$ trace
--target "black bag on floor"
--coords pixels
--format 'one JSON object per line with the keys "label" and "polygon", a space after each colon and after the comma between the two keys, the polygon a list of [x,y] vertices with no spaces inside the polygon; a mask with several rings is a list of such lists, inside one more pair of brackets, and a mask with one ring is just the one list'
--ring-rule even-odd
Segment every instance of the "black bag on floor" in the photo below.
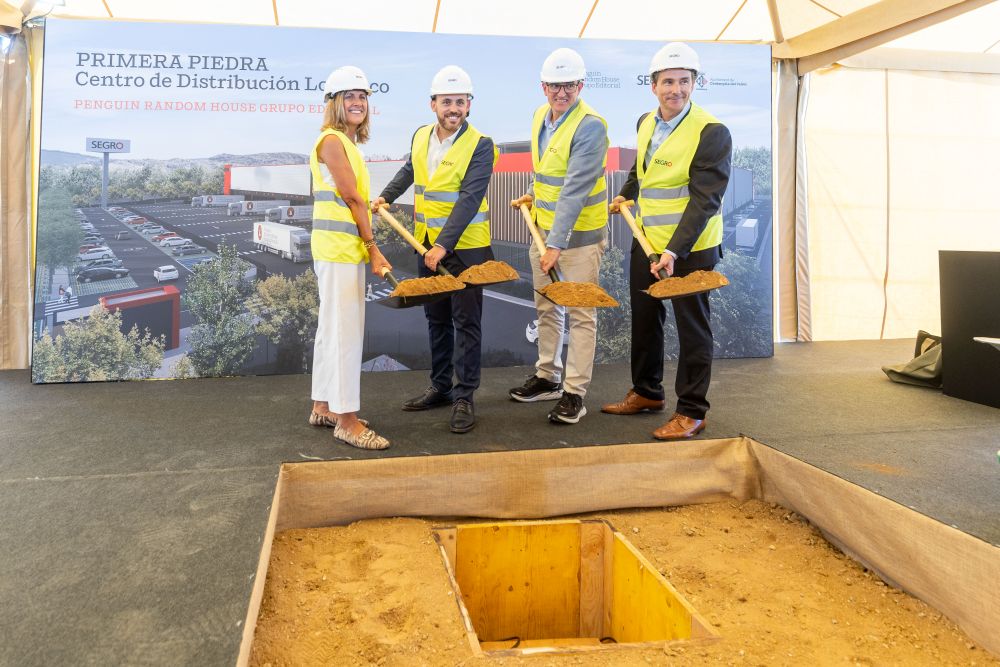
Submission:
{"label": "black bag on floor", "polygon": [[941,338],[921,330],[917,335],[914,358],[909,362],[892,366],[883,366],[882,369],[891,381],[912,385],[936,388],[940,388],[942,384],[942,351]]}

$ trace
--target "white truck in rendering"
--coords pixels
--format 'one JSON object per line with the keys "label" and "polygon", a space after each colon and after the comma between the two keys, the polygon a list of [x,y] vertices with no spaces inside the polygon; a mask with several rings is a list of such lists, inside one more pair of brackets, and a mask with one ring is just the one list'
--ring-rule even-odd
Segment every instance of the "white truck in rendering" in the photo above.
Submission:
{"label": "white truck in rendering", "polygon": [[271,208],[266,211],[265,220],[271,222],[307,221],[312,219],[313,206],[288,206]]}
{"label": "white truck in rendering", "polygon": [[236,215],[250,215],[257,214],[264,215],[268,209],[276,207],[288,207],[290,202],[287,200],[261,200],[259,201],[244,201],[229,203],[227,211],[227,215],[231,216]]}
{"label": "white truck in rendering", "polygon": [[735,231],[735,246],[743,248],[751,249],[756,246],[758,231],[758,219],[747,219],[739,223]]}
{"label": "white truck in rendering", "polygon": [[[242,195],[206,195],[194,198],[192,201],[192,206],[211,207],[220,207],[227,206],[231,203],[237,202],[241,202],[246,198]],[[201,200],[196,205],[194,199]]]}
{"label": "white truck in rendering", "polygon": [[310,240],[310,233],[304,229],[284,224],[263,221],[254,223],[253,234],[253,242],[258,250],[275,254],[294,262],[306,262],[312,260]]}

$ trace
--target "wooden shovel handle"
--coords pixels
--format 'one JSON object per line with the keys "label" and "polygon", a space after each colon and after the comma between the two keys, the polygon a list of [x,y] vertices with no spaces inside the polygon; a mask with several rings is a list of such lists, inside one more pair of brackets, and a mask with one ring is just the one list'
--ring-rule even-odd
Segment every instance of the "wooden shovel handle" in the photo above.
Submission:
{"label": "wooden shovel handle", "polygon": [[[620,211],[630,228],[634,236],[640,245],[650,262],[655,264],[660,259],[660,255],[653,249],[643,231],[638,227],[632,214],[630,208],[635,202],[630,200],[619,204]],[[660,278],[665,279],[669,277],[665,269],[661,269],[657,272]]]}
{"label": "wooden shovel handle", "polygon": [[[427,249],[397,220],[389,212],[387,206],[383,205],[378,208],[378,212],[385,222],[391,226],[421,257],[427,253]],[[441,275],[452,275],[439,261],[437,268],[437,272]]]}
{"label": "wooden shovel handle", "polygon": [[[547,249],[538,229],[536,227],[527,204],[520,204],[519,208],[538,251],[540,255],[544,255]],[[558,282],[558,276],[554,268],[549,270],[548,274],[552,282]]]}

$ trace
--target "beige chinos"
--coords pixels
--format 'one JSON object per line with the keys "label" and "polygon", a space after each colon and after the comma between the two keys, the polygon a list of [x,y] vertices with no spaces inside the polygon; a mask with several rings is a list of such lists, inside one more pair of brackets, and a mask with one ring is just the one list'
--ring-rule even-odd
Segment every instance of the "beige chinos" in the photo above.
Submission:
{"label": "beige chinos", "polygon": [[[535,292],[535,303],[538,314],[538,360],[536,364],[536,376],[552,382],[563,382],[563,390],[585,398],[592,377],[596,344],[597,308],[560,307]],[[561,278],[565,281],[598,283],[600,263],[606,247],[606,241],[594,244],[562,250],[557,265]],[[550,277],[539,268],[540,257],[534,243],[528,250],[535,290],[551,283]],[[564,372],[562,353],[565,315],[569,316],[569,341]]]}

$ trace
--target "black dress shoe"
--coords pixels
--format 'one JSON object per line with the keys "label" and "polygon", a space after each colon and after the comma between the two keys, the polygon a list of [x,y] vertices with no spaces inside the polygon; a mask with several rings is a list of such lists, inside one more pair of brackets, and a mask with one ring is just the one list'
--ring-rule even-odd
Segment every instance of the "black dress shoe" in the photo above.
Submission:
{"label": "black dress shoe", "polygon": [[451,404],[452,398],[450,393],[442,393],[433,387],[429,387],[424,393],[419,396],[410,399],[404,402],[402,408],[405,411],[420,411]]}
{"label": "black dress shoe", "polygon": [[471,431],[475,425],[475,420],[474,409],[472,403],[464,399],[459,399],[454,402],[450,425],[451,432],[456,433],[465,433]]}

